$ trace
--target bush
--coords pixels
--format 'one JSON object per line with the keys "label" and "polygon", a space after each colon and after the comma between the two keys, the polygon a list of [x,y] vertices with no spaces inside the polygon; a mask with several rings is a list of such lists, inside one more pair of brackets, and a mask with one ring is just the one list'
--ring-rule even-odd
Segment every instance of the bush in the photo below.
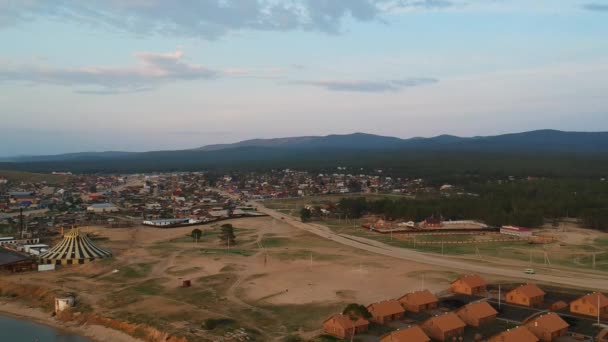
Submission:
{"label": "bush", "polygon": [[210,318],[205,320],[204,320],[202,324],[202,328],[206,330],[213,330],[219,327],[234,325],[235,321],[231,319],[225,318]]}

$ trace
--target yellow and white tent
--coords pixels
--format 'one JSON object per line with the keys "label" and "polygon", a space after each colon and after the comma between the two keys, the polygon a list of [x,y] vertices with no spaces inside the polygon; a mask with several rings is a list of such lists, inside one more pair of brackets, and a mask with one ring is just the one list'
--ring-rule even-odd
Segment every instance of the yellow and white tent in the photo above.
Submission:
{"label": "yellow and white tent", "polygon": [[111,252],[95,245],[85,234],[81,234],[78,229],[73,229],[63,236],[63,240],[57,245],[46,252],[40,255],[40,264],[46,264],[67,265],[87,263],[96,259],[106,258],[112,256]]}

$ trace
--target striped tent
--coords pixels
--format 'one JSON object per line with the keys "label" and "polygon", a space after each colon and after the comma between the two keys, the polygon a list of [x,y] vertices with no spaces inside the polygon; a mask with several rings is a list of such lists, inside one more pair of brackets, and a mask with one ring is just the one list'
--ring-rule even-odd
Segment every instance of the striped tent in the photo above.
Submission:
{"label": "striped tent", "polygon": [[87,263],[96,259],[106,258],[112,256],[111,252],[95,245],[85,234],[81,234],[78,229],[73,229],[63,236],[63,240],[56,246],[44,253],[40,255],[40,264],[46,264],[67,265]]}

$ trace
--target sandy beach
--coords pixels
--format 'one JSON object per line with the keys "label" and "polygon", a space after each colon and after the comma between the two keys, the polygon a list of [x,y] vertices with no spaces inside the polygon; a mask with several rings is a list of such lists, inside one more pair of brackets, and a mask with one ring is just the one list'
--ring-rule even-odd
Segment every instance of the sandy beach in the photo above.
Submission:
{"label": "sandy beach", "polygon": [[4,300],[0,300],[0,315],[2,315],[18,319],[30,321],[49,326],[56,329],[68,331],[72,333],[86,337],[96,342],[140,342],[141,340],[132,337],[122,332],[98,325],[77,325],[64,322],[57,320],[41,310],[33,307],[29,307],[19,303]]}

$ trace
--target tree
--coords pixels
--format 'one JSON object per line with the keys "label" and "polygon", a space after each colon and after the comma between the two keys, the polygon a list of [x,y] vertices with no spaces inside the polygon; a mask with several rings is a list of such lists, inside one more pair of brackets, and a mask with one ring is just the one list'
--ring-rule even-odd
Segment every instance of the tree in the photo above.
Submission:
{"label": "tree", "polygon": [[222,242],[228,245],[231,245],[235,244],[235,240],[234,227],[230,224],[225,224],[221,226],[221,231],[220,238]]}
{"label": "tree", "polygon": [[191,235],[192,238],[197,242],[199,241],[202,235],[202,231],[200,229],[196,228],[197,229],[192,230]]}
{"label": "tree", "polygon": [[372,316],[369,312],[365,306],[356,303],[352,303],[347,305],[343,311],[343,315],[347,316],[353,323],[353,329],[350,341],[352,342],[354,338],[355,332],[355,322],[360,319],[368,319],[372,317]]}
{"label": "tree", "polygon": [[311,220],[312,214],[310,210],[306,208],[302,208],[300,212],[300,217],[302,222],[307,222]]}

